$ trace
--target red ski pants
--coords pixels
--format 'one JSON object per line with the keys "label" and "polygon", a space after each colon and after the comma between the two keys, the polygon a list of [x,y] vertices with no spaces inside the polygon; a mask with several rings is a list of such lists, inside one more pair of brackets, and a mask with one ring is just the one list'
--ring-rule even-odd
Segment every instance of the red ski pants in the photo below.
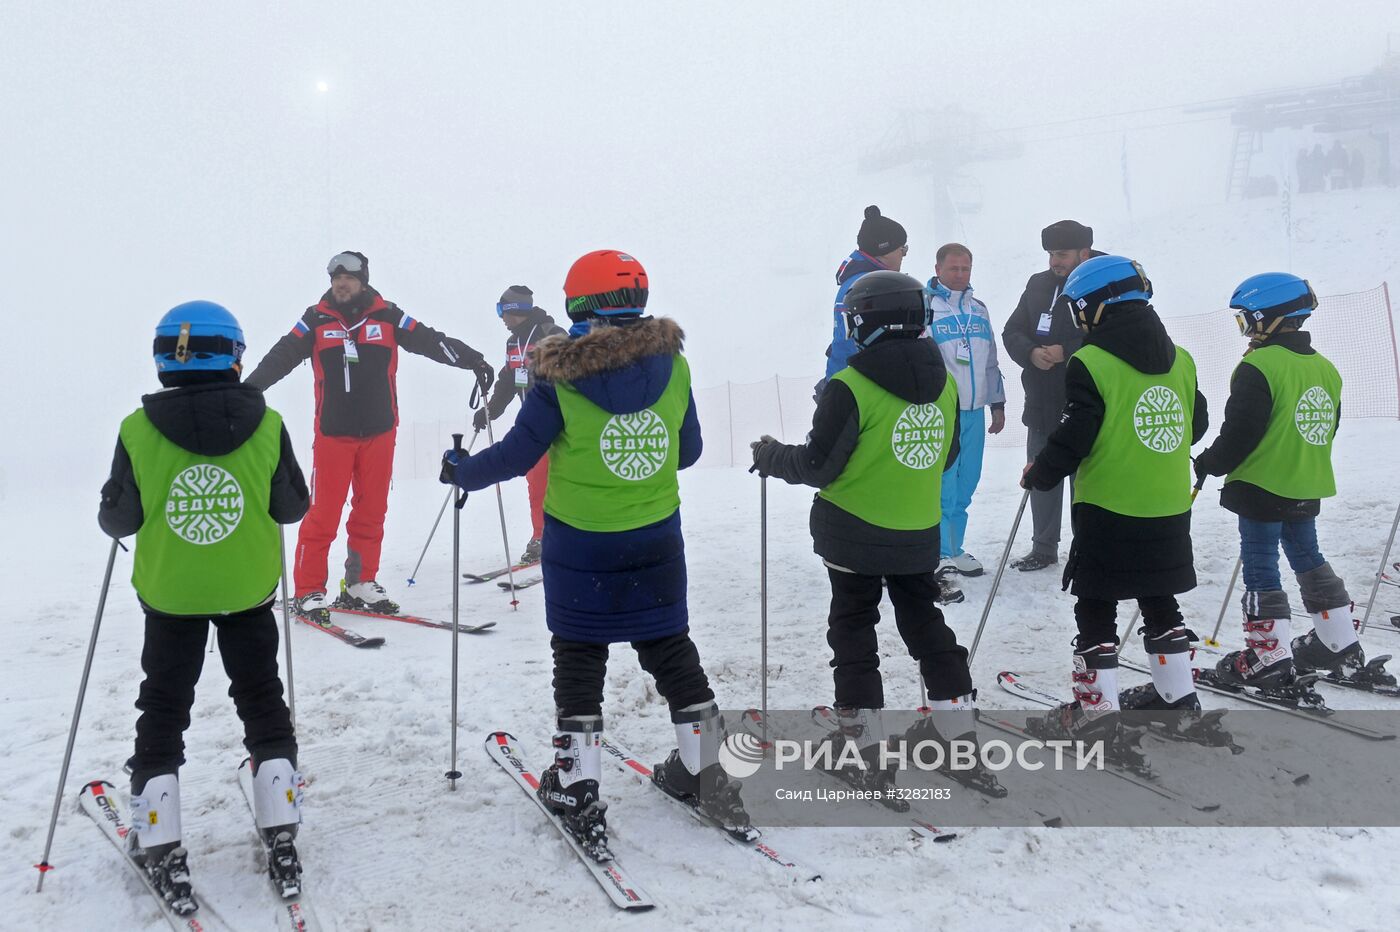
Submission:
{"label": "red ski pants", "polygon": [[549,461],[547,453],[526,474],[532,526],[532,539],[540,539],[543,533],[544,519],[543,506],[549,470]]}
{"label": "red ski pants", "polygon": [[310,507],[300,526],[294,570],[296,597],[327,589],[328,552],[337,534],[347,495],[353,486],[350,515],[346,523],[348,540],[345,579],[348,584],[377,579],[396,437],[395,429],[369,438],[334,437],[317,434],[314,441]]}

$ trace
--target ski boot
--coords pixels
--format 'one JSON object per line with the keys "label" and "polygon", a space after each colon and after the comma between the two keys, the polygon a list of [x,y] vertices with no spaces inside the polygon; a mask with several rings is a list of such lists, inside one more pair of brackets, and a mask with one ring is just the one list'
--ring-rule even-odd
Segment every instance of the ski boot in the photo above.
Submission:
{"label": "ski boot", "polygon": [[542,543],[540,538],[534,537],[528,542],[526,547],[518,560],[518,564],[527,566],[541,562],[541,555]]}
{"label": "ski boot", "polygon": [[131,818],[132,830],[128,837],[129,855],[145,872],[156,889],[175,913],[188,916],[199,908],[194,896],[187,861],[187,851],[181,844],[181,817],[178,776],[173,773],[163,773],[144,780],[138,791],[134,781],[131,802]]}
{"label": "ski boot", "polygon": [[253,770],[253,800],[256,826],[267,850],[269,876],[284,898],[298,895],[301,890],[302,867],[294,843],[301,816],[300,812],[304,783],[291,761],[285,757],[261,761]]}
{"label": "ski boot", "polygon": [[360,610],[384,614],[397,614],[401,607],[389,598],[385,589],[374,580],[369,580],[347,585],[342,581],[341,593],[334,604],[338,607]]}
{"label": "ski boot", "polygon": [[1153,733],[1165,738],[1211,746],[1229,747],[1234,754],[1244,749],[1234,744],[1232,737],[1220,724],[1225,712],[1218,710],[1203,714],[1196,690],[1191,661],[1191,645],[1198,637],[1184,626],[1178,625],[1162,634],[1144,636],[1144,646],[1152,661],[1150,665],[1153,682],[1121,691],[1119,698],[1121,712],[1132,713],[1126,720],[1131,723],[1146,723]]}
{"label": "ski boot", "polygon": [[1244,627],[1246,648],[1230,652],[1219,660],[1214,670],[1202,670],[1199,674],[1203,682],[1211,682],[1225,689],[1246,692],[1262,700],[1290,708],[1324,708],[1322,697],[1312,687],[1316,674],[1300,676],[1296,672],[1288,639],[1290,621],[1288,616],[1268,619],[1245,616]]}
{"label": "ski boot", "polygon": [[606,835],[606,803],[600,800],[602,717],[597,715],[563,717],[558,720],[558,732],[554,737],[555,761],[542,773],[537,795],[549,810],[557,815],[565,829],[594,861],[605,862],[613,859]]}
{"label": "ski boot", "polygon": [[1317,673],[1328,682],[1353,688],[1395,695],[1398,691],[1396,677],[1383,667],[1391,655],[1382,655],[1368,662],[1356,634],[1350,606],[1312,613],[1314,628],[1306,634],[1293,640],[1291,645],[1296,668],[1303,673]]}
{"label": "ski boot", "polygon": [[293,609],[295,613],[318,624],[325,625],[330,623],[330,609],[332,604],[325,591],[315,591],[293,599]]}
{"label": "ski boot", "polygon": [[[834,711],[836,726],[823,741],[831,746],[832,768],[828,773],[859,790],[870,791],[877,794],[874,798],[887,808],[900,813],[910,811],[909,801],[897,798],[890,792],[896,785],[895,772],[882,766],[881,752],[885,744],[885,728],[881,709],[835,707]],[[853,756],[858,756],[858,762],[850,761]]]}
{"label": "ski boot", "polygon": [[[929,741],[937,743],[943,750],[942,761],[939,772],[962,785],[993,798],[1005,798],[1007,791],[981,761],[976,731],[976,690],[969,694],[951,699],[929,700],[929,713],[906,732],[905,740],[915,747],[921,742]],[[954,766],[954,762],[970,746],[973,752],[971,766]]]}
{"label": "ski boot", "polygon": [[1115,643],[1101,643],[1075,649],[1072,679],[1073,700],[1054,709],[1042,717],[1028,720],[1025,730],[1035,737],[1043,739],[1066,739],[1085,742],[1104,742],[1106,762],[1146,777],[1153,776],[1150,763],[1139,747],[1143,731],[1123,727],[1118,709],[1118,651]]}
{"label": "ski boot", "polygon": [[939,569],[934,573],[938,584],[938,594],[936,598],[939,603],[945,605],[956,604],[965,601],[965,596],[961,589],[951,581],[956,572],[950,565],[946,570],[941,562]]}
{"label": "ski boot", "polygon": [[1012,561],[1010,566],[1022,572],[1033,572],[1059,564],[1058,555],[1049,555],[1037,553],[1033,551]]}
{"label": "ski boot", "polygon": [[754,842],[760,836],[744,807],[740,793],[742,783],[729,778],[718,761],[719,747],[724,735],[723,721],[714,702],[708,701],[673,711],[678,746],[671,751],[666,760],[653,768],[652,780],[664,792],[687,804],[718,825],[735,839]]}

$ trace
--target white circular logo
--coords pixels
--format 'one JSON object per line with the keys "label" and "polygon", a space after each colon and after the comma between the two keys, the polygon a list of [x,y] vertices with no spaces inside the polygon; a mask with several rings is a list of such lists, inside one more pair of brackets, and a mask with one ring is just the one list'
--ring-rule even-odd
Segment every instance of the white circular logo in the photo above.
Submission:
{"label": "white circular logo", "polygon": [[764,756],[762,742],[753,735],[744,732],[727,735],[718,750],[718,761],[726,774],[737,779],[749,778],[759,770]]}
{"label": "white circular logo", "polygon": [[171,485],[166,506],[167,523],[173,532],[187,542],[199,545],[208,545],[224,540],[237,528],[243,515],[244,499],[241,487],[229,472],[214,464],[200,464],[186,469],[176,476]]}
{"label": "white circular logo", "polygon": [[625,480],[640,481],[653,476],[665,462],[670,447],[670,435],[660,417],[651,410],[647,409],[635,413],[614,415],[603,428],[600,439],[600,449],[603,462],[612,473]]}
{"label": "white circular logo", "polygon": [[1177,394],[1166,386],[1153,386],[1144,391],[1134,406],[1133,424],[1137,437],[1150,451],[1167,454],[1180,448],[1186,432],[1186,419],[1183,405]]}
{"label": "white circular logo", "polygon": [[1327,446],[1333,433],[1336,415],[1335,405],[1332,399],[1322,387],[1315,386],[1308,389],[1301,397],[1295,410],[1295,424],[1298,431],[1307,443],[1317,446]]}
{"label": "white circular logo", "polygon": [[911,404],[902,412],[894,427],[891,440],[894,454],[899,462],[909,468],[920,470],[932,468],[942,453],[945,436],[945,423],[943,413],[934,403],[924,404]]}

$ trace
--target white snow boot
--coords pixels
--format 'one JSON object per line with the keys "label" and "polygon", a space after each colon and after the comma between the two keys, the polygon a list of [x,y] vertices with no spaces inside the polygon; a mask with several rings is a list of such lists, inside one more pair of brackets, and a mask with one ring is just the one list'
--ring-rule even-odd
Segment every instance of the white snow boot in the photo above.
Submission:
{"label": "white snow boot", "polygon": [[173,773],[164,773],[147,779],[143,787],[132,786],[131,809],[132,831],[128,840],[131,856],[145,871],[158,891],[176,913],[186,915],[197,911],[198,905],[194,899],[187,861],[187,851],[181,844],[181,809],[178,776]]}
{"label": "white snow boot", "polygon": [[377,581],[369,580],[343,586],[340,597],[336,601],[336,605],[343,607],[387,614],[398,614],[400,606],[390,599],[386,591]]}
{"label": "white snow boot", "polygon": [[607,845],[605,813],[608,805],[599,799],[601,772],[601,743],[603,732],[603,718],[599,715],[560,717],[557,722],[558,730],[554,737],[555,760],[542,774],[537,794],[549,809],[559,816],[570,833],[596,861],[608,861],[613,857]]}
{"label": "white snow boot", "polygon": [[301,892],[302,867],[294,843],[300,821],[304,781],[287,758],[275,758],[258,763],[253,773],[253,798],[256,826],[267,847],[269,874],[286,898]]}
{"label": "white snow boot", "polygon": [[753,828],[740,796],[741,783],[731,780],[718,762],[719,747],[724,737],[724,725],[717,706],[712,700],[673,710],[672,715],[678,744],[665,761],[653,768],[652,779],[662,790],[693,807],[720,824],[726,832],[744,840],[756,839],[759,833]]}

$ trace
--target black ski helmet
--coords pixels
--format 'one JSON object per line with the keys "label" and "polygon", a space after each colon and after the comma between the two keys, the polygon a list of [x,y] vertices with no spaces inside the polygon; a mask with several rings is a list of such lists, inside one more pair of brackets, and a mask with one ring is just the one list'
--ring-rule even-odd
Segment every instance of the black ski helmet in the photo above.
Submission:
{"label": "black ski helmet", "polygon": [[869,272],[860,277],[845,294],[843,301],[847,335],[860,347],[865,348],[888,336],[918,337],[929,325],[931,320],[929,297],[921,283],[909,275],[890,270]]}

